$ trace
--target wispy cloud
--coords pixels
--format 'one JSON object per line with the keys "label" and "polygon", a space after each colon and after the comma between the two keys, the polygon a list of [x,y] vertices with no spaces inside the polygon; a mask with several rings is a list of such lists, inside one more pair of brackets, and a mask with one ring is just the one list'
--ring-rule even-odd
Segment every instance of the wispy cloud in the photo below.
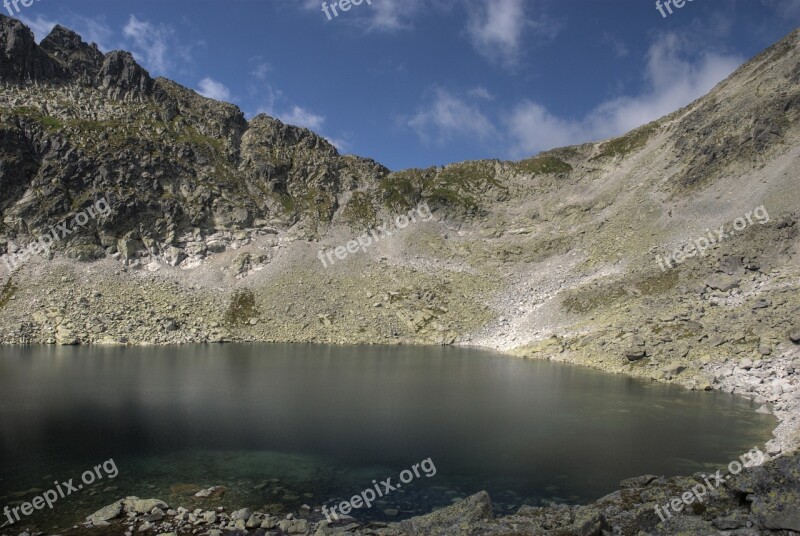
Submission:
{"label": "wispy cloud", "polygon": [[462,98],[442,88],[435,88],[430,99],[412,116],[400,120],[407,126],[413,129],[424,143],[442,144],[458,138],[469,138],[483,140],[496,132],[494,125],[473,100]]}
{"label": "wispy cloud", "polygon": [[[345,17],[341,15],[337,18],[340,22],[357,26],[368,32],[380,32],[391,33],[413,29],[415,20],[427,10],[434,9],[450,9],[458,0],[370,0],[370,5],[365,1],[356,9],[351,9],[347,12]],[[322,0],[304,0],[300,5],[306,10],[322,14],[321,8]],[[332,0],[328,0],[328,4],[336,3]]]}
{"label": "wispy cloud", "polygon": [[199,82],[198,93],[208,98],[220,101],[230,102],[231,98],[231,92],[224,84],[209,77],[205,77]]}
{"label": "wispy cloud", "polygon": [[743,63],[743,58],[709,51],[697,53],[689,40],[673,33],[658,36],[645,55],[646,66],[643,82],[644,90],[637,95],[621,96],[604,101],[582,117],[576,118],[565,117],[551,111],[545,104],[529,99],[524,99],[511,106],[504,107],[485,98],[482,88],[475,88],[463,96],[435,87],[414,115],[402,119],[402,125],[413,130],[424,144],[437,143],[441,144],[464,139],[482,142],[499,139],[509,148],[507,156],[517,158],[534,154],[547,149],[617,136],[676,110],[705,94]]}
{"label": "wispy cloud", "polygon": [[494,100],[494,96],[485,88],[481,86],[479,86],[469,90],[468,95],[471,97],[490,101]]}
{"label": "wispy cloud", "polygon": [[707,93],[719,82],[728,76],[745,60],[741,57],[708,52],[699,55],[693,59],[689,57],[691,48],[690,42],[672,33],[663,36],[648,49],[645,76],[645,90],[637,96],[623,96],[603,102],[582,119],[572,120],[557,117],[540,104],[524,100],[506,118],[506,124],[513,143],[512,152],[515,156],[523,156],[556,146],[577,143],[619,135],[674,111]]}
{"label": "wispy cloud", "polygon": [[171,26],[161,23],[157,24],[152,22],[138,19],[135,15],[131,15],[123,29],[123,35],[128,41],[127,46],[137,59],[141,63],[150,71],[158,75],[165,75],[172,74],[179,64],[188,62],[190,58],[190,47],[178,38],[176,31]]}
{"label": "wispy cloud", "polygon": [[325,117],[300,106],[295,105],[291,107],[291,109],[278,114],[278,118],[287,123],[307,128],[311,130],[317,131],[321,130],[325,121]]}
{"label": "wispy cloud", "polygon": [[602,39],[604,43],[608,45],[617,57],[622,58],[628,56],[630,52],[622,39],[615,35],[610,32],[606,31],[603,35]]}
{"label": "wispy cloud", "polygon": [[387,31],[391,32],[401,30],[407,30],[413,27],[413,19],[421,10],[424,6],[423,0],[405,0],[401,1],[389,0],[373,0],[372,11],[366,17],[366,28],[370,31]]}
{"label": "wispy cloud", "polygon": [[520,59],[524,39],[551,40],[559,32],[559,25],[549,20],[540,12],[536,18],[528,14],[532,7],[537,7],[539,3],[520,0],[482,0],[468,4],[470,13],[467,28],[467,32],[474,47],[481,55],[494,62],[500,63],[507,67],[514,67]]}
{"label": "wispy cloud", "polygon": [[254,65],[251,71],[251,76],[257,80],[261,81],[265,81],[268,75],[271,70],[270,64],[264,61],[262,57],[258,56],[257,57],[251,58],[250,62]]}

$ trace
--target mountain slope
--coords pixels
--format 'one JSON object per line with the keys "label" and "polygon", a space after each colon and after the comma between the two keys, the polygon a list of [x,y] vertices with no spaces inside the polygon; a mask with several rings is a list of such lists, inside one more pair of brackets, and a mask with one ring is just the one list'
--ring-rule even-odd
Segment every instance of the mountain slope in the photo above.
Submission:
{"label": "mountain slope", "polygon": [[[798,327],[798,242],[800,71],[800,30],[793,33],[740,68],[706,96],[688,106],[620,138],[550,151],[519,162],[482,161],[392,172],[372,160],[340,155],[332,145],[313,133],[262,115],[247,121],[237,107],[207,99],[167,79],[154,79],[125,52],[102,53],[69,30],[57,26],[39,47],[23,24],[2,16],[0,26],[0,212],[0,252],[17,253],[34,238],[104,200],[110,209],[54,243],[49,255],[27,258],[0,289],[0,341],[73,344],[175,343],[231,340],[475,344],[517,353],[562,359],[643,377],[755,393],[761,401],[781,399],[797,382],[780,374],[797,355],[788,334]],[[421,218],[340,258],[333,253],[374,227],[394,226],[398,216],[427,205],[434,219]],[[769,361],[776,372],[753,387],[749,370],[736,366],[742,359]],[[677,247],[707,239],[704,253],[664,264]],[[779,437],[783,446],[796,441],[794,420]],[[726,237],[716,243],[714,231],[722,226]]]}
{"label": "mountain slope", "polygon": [[[211,100],[164,78],[154,79],[125,52],[104,53],[61,26],[38,45],[23,24],[0,15],[0,252],[20,265],[0,282],[0,343],[99,344],[170,344],[229,341],[302,341],[344,343],[422,343],[482,345],[521,356],[557,359],[697,389],[718,389],[770,403],[780,423],[766,449],[771,456],[796,450],[800,435],[800,228],[797,222],[800,191],[800,30],[755,57],[697,102],[619,138],[550,151],[519,162],[482,161],[392,172],[372,160],[341,155],[322,137],[263,115],[247,121],[237,107]],[[789,491],[747,508],[739,499],[752,483],[736,485],[717,513],[738,512],[723,523],[745,527],[744,516],[759,529],[794,522],[781,513],[793,505]],[[625,494],[605,497],[605,511],[627,533],[657,524],[649,505],[629,507]],[[477,519],[474,533],[510,533],[522,526],[539,531],[541,511],[526,511],[487,526]],[[595,506],[555,509],[560,525],[583,531],[602,524]],[[33,240],[77,219],[98,208],[85,222],[56,237],[49,252],[24,259],[18,255]],[[689,532],[712,531],[710,513],[682,517]],[[689,485],[680,479],[657,484],[664,495]],[[767,491],[784,472],[770,464]],[[653,488],[629,483],[644,500]],[[488,497],[481,497],[477,509],[485,511]]]}

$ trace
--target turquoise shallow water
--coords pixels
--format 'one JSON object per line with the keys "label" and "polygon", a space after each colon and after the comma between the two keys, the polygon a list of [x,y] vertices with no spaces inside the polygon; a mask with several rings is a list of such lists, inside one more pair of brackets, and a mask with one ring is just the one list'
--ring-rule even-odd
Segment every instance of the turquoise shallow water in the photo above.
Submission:
{"label": "turquoise shallow water", "polygon": [[[616,489],[621,479],[642,474],[685,474],[724,466],[769,437],[775,418],[754,413],[750,402],[720,393],[697,393],[556,363],[513,359],[485,351],[432,347],[345,347],[263,344],[198,346],[174,348],[68,348],[38,347],[0,348],[0,506],[19,504],[54,486],[112,458],[119,472],[60,500],[52,511],[36,512],[25,524],[45,528],[71,525],[100,507],[126,495],[161,498],[176,507],[253,507],[279,513],[296,512],[304,503],[312,507],[337,503],[390,476],[396,485],[400,472],[430,457],[437,474],[420,477],[385,497],[372,508],[354,512],[361,519],[395,519],[420,514],[481,490],[489,490],[499,512],[548,501],[587,502]],[[225,494],[211,499],[196,499],[194,492],[213,486],[224,486]]]}

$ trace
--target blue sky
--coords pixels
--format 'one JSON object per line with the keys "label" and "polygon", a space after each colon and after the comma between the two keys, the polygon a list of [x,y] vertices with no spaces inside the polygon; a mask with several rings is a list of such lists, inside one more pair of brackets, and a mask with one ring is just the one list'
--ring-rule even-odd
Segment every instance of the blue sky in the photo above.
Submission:
{"label": "blue sky", "polygon": [[166,76],[205,95],[238,104],[248,118],[262,112],[312,129],[335,143],[341,151],[373,158],[394,170],[483,158],[520,159],[550,148],[615,136],[670,112],[702,95],[744,62],[800,25],[800,0],[693,0],[664,18],[651,0],[370,0],[328,19],[319,0],[40,0],[15,15],[33,28],[38,41],[57,23],[74,29],[105,51],[127,49],[155,76]]}

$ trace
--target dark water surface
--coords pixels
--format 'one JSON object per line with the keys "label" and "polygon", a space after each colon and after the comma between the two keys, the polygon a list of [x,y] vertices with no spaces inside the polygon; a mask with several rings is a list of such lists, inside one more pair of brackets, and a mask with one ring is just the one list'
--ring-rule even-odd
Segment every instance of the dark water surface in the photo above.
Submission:
{"label": "dark water surface", "polygon": [[[371,509],[354,511],[357,518],[386,519],[385,509],[398,509],[400,518],[422,513],[483,489],[489,491],[500,512],[546,501],[587,502],[616,489],[621,479],[642,474],[684,474],[721,467],[770,437],[775,418],[756,414],[750,402],[720,393],[698,393],[551,362],[508,358],[484,351],[433,347],[345,347],[263,344],[196,346],[173,348],[64,348],[50,347],[0,348],[0,506],[17,505],[70,478],[79,484],[82,473],[112,458],[120,474],[112,480],[105,478],[56,502],[53,511],[39,511],[18,526],[68,526],[118,498],[131,495],[164,499],[173,507],[248,506],[280,513],[295,512],[303,503],[315,508],[358,493],[389,476],[396,485],[400,472],[430,457],[437,473],[429,478],[424,475],[389,495]],[[221,498],[195,499],[194,492],[215,485],[226,486]]]}

